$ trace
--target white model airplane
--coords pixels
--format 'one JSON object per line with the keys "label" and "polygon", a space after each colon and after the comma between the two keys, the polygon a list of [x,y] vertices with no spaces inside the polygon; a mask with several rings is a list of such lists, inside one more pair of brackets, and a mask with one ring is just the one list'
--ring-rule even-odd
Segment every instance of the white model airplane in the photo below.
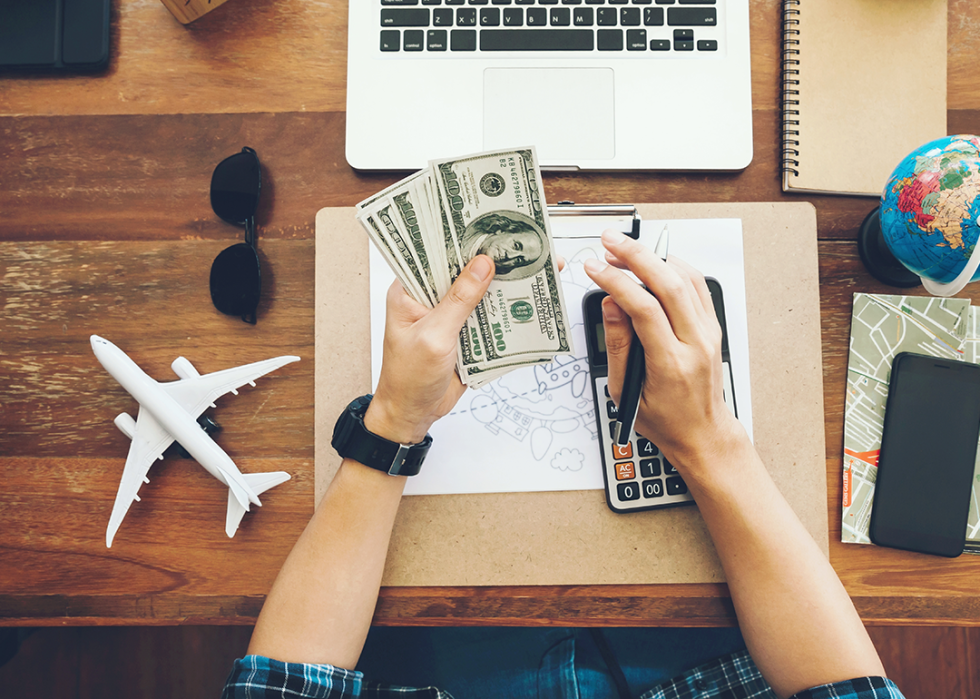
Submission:
{"label": "white model airplane", "polygon": [[163,452],[175,440],[206,470],[229,488],[226,529],[227,536],[233,537],[245,512],[250,509],[250,504],[262,505],[257,495],[291,478],[286,472],[242,474],[228,455],[217,445],[197,422],[197,418],[221,396],[229,392],[237,395],[237,389],[246,384],[255,385],[254,380],[286,364],[300,360],[295,356],[284,356],[204,375],[199,374],[186,358],[178,357],[171,365],[180,380],[161,384],[151,378],[116,345],[93,334],[90,341],[94,352],[103,367],[141,404],[136,420],[126,413],[119,414],[114,421],[117,427],[132,440],[107,530],[106,543],[109,547],[133,501],[139,501],[138,491],[143,483],[148,483],[147,473],[154,462],[163,458]]}

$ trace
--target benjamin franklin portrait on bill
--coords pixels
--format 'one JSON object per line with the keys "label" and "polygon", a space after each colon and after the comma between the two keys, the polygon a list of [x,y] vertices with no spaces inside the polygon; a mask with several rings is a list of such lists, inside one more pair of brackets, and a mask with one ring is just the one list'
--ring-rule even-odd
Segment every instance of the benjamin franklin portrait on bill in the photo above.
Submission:
{"label": "benjamin franklin portrait on bill", "polygon": [[549,259],[550,247],[546,234],[531,218],[515,212],[502,211],[489,213],[474,219],[466,228],[459,242],[464,264],[479,254],[486,254],[494,260],[496,267],[495,278],[501,280],[517,280],[532,276],[541,270]]}

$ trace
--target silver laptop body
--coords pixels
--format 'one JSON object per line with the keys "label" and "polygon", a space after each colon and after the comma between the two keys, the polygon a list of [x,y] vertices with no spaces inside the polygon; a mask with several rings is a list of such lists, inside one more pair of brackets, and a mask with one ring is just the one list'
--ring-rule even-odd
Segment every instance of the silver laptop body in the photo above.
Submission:
{"label": "silver laptop body", "polygon": [[353,168],[369,170],[415,170],[434,159],[498,148],[535,145],[543,167],[552,170],[738,170],[747,166],[753,154],[748,0],[424,0],[349,0],[346,158]]}

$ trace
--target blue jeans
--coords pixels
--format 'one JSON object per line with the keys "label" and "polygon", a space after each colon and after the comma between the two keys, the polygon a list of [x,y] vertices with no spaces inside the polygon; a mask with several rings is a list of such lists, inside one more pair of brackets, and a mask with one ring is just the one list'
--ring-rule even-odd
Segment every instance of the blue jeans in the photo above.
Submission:
{"label": "blue jeans", "polygon": [[[373,627],[357,667],[371,681],[411,687],[437,686],[459,699],[486,697],[542,699],[609,699],[619,696],[611,675],[588,629],[536,628],[402,628]],[[690,668],[745,647],[739,629],[622,628],[602,630],[627,680],[631,696],[636,697]]]}

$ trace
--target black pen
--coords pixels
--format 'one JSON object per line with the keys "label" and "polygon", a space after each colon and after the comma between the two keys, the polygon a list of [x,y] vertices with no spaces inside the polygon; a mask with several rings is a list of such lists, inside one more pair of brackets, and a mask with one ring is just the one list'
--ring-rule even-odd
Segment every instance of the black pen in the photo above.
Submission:
{"label": "black pen", "polygon": [[[618,409],[614,439],[616,445],[625,446],[629,443],[642,393],[642,388],[645,375],[645,361],[643,348],[634,330],[632,342],[628,356],[623,386]],[[665,223],[654,251],[662,259],[666,262],[669,240],[668,229]]]}

